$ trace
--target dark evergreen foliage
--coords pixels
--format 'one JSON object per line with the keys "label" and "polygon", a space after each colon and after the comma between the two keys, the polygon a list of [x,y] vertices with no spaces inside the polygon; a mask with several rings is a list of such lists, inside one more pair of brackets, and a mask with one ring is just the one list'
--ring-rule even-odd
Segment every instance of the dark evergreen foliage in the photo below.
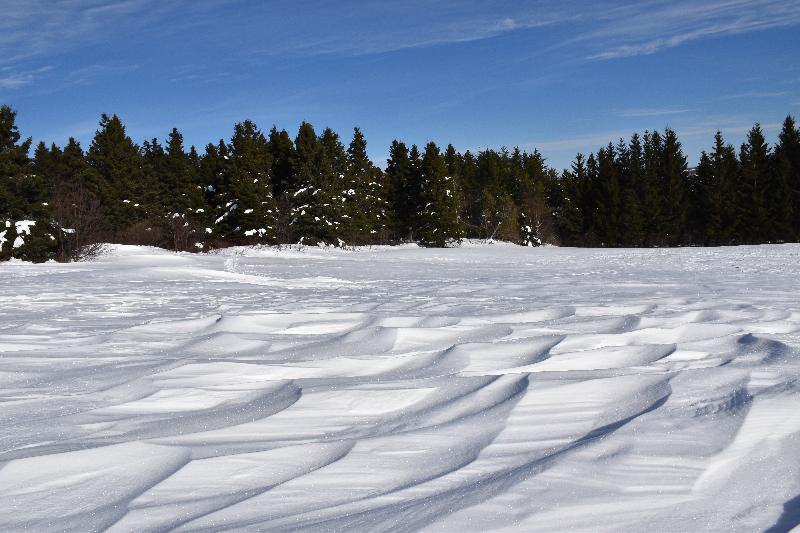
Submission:
{"label": "dark evergreen foliage", "polygon": [[251,120],[236,124],[230,140],[207,145],[201,156],[193,146],[187,151],[181,133],[174,128],[162,143],[158,138],[135,144],[117,115],[102,115],[98,129],[86,154],[73,138],[64,147],[37,145],[30,159],[32,139],[23,140],[15,124],[16,114],[8,105],[0,107],[0,259],[65,260],[79,259],[94,242],[110,242],[157,245],[176,250],[200,250],[233,244],[284,243],[347,245],[417,242],[425,246],[447,246],[466,237],[507,240],[527,245],[549,243],[576,246],[655,246],[720,245],[794,241],[800,240],[800,132],[793,118],[787,116],[775,147],[770,147],[758,123],[750,131],[738,152],[717,132],[710,150],[701,154],[698,167],[690,169],[675,131],[648,131],[608,144],[589,156],[578,154],[569,169],[557,174],[538,151],[526,152],[518,148],[459,153],[451,144],[442,152],[435,143],[428,143],[423,151],[396,140],[391,143],[385,172],[369,160],[365,135],[356,127],[347,148],[330,127],[318,135],[311,124],[303,123],[294,139],[274,126],[266,136]]}

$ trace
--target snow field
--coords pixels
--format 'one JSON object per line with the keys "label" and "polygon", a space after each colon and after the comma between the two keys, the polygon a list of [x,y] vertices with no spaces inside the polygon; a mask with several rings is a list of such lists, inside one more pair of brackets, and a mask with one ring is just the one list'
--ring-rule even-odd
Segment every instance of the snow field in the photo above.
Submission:
{"label": "snow field", "polygon": [[459,249],[429,250],[410,247],[339,250],[228,249],[215,254],[175,254],[149,248],[117,246],[93,263],[31,265],[19,262],[0,264],[0,531],[161,531],[280,530],[581,531],[789,530],[800,521],[800,245],[670,250],[585,250],[472,244]]}

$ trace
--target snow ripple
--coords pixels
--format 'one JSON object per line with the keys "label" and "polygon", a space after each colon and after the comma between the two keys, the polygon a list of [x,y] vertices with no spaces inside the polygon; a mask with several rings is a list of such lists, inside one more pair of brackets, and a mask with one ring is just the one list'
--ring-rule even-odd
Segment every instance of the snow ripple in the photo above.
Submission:
{"label": "snow ripple", "polygon": [[0,313],[0,527],[3,531],[438,530],[446,531],[525,530],[789,530],[800,518],[800,300],[799,245],[708,250],[568,250],[490,246],[438,251],[410,248],[345,251],[232,250],[218,255],[173,254],[145,248],[117,247],[99,262],[76,265],[1,265],[0,287],[5,303]]}

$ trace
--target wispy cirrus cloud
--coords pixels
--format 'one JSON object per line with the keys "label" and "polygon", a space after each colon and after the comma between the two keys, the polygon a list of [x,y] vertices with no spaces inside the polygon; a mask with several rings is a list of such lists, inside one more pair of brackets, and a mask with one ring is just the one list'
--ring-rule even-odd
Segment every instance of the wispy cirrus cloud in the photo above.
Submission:
{"label": "wispy cirrus cloud", "polygon": [[790,26],[800,24],[800,3],[794,0],[712,0],[701,2],[682,0],[675,1],[655,0],[610,9],[598,18],[598,28],[584,33],[574,40],[588,43],[598,50],[588,56],[589,59],[604,60],[650,54],[696,40]]}
{"label": "wispy cirrus cloud", "polygon": [[787,96],[791,94],[789,91],[749,91],[751,92],[746,92],[722,96],[718,99],[723,100],[749,99],[770,98],[775,98]]}
{"label": "wispy cirrus cloud", "polygon": [[355,0],[343,4],[314,0],[296,0],[290,5],[283,2],[248,3],[241,0],[177,0],[170,2],[149,0],[0,0],[0,65],[68,50],[72,47],[101,42],[104,37],[138,28],[145,29],[160,21],[172,33],[188,28],[219,29],[218,18],[223,17],[231,30],[221,35],[220,46],[226,46],[225,40],[249,44],[236,49],[237,57],[304,56],[336,55],[360,56],[484,40],[515,32],[535,31],[548,27],[559,27],[563,30],[543,47],[570,48],[573,56],[602,60],[650,54],[695,40],[800,24],[800,3],[795,0],[650,0],[632,3],[600,0],[513,2],[509,0],[463,0],[456,2],[421,0],[392,3]]}
{"label": "wispy cirrus cloud", "polygon": [[627,109],[618,113],[619,116],[629,118],[656,117],[660,116],[677,115],[683,114],[689,112],[688,108],[665,107],[663,108],[647,108]]}
{"label": "wispy cirrus cloud", "polygon": [[[361,56],[485,40],[509,33],[555,25],[577,17],[574,11],[553,0],[541,0],[532,4],[493,0],[464,0],[457,2],[446,2],[431,0],[410,0],[400,3],[357,1],[344,4],[309,0],[297,0],[299,17],[287,16],[281,18],[281,24],[270,29],[278,42],[258,51],[262,53],[306,56],[329,55]],[[306,20],[305,11],[313,12],[314,23]],[[269,15],[269,9],[263,8],[262,13]]]}
{"label": "wispy cirrus cloud", "polygon": [[137,70],[140,66],[133,64],[129,65],[121,64],[111,64],[99,63],[78,68],[69,72],[66,77],[66,83],[74,85],[86,85],[94,82],[101,78],[111,76],[119,75]]}
{"label": "wispy cirrus cloud", "polygon": [[0,77],[0,89],[13,89],[27,85],[33,82],[34,76],[29,73],[10,73]]}
{"label": "wispy cirrus cloud", "polygon": [[20,71],[14,70],[10,67],[4,67],[0,68],[0,89],[16,89],[30,84],[34,82],[38,76],[54,69],[50,64],[33,70],[26,70]]}
{"label": "wispy cirrus cloud", "polygon": [[0,19],[0,64],[8,64],[56,51],[57,47],[68,49],[77,42],[90,42],[112,28],[117,18],[129,16],[143,11],[154,4],[153,0],[118,0],[110,2],[97,0],[24,0],[0,0],[0,11],[3,15]]}

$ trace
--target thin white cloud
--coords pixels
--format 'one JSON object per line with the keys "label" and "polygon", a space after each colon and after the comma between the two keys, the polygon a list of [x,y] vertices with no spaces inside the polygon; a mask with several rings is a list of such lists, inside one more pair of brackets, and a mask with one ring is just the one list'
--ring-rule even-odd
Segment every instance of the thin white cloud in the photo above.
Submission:
{"label": "thin white cloud", "polygon": [[692,0],[673,1],[657,0],[610,10],[599,18],[598,28],[579,36],[574,40],[586,42],[599,50],[589,55],[590,59],[606,60],[641,55],[648,55],[692,41],[701,39],[790,26],[800,24],[800,3],[795,0],[714,0],[699,2]]}
{"label": "thin white cloud", "polygon": [[320,25],[312,25],[299,33],[296,26],[304,26],[305,22],[290,23],[286,28],[276,28],[279,43],[257,51],[262,54],[310,56],[329,55],[362,56],[412,49],[427,48],[442,45],[473,42],[488,39],[512,32],[544,27],[576,19],[576,14],[560,7],[551,0],[540,2],[536,7],[508,5],[504,8],[495,8],[488,2],[469,0],[458,2],[438,2],[431,0],[410,0],[397,4],[375,3],[354,3],[345,8],[335,3],[313,5],[314,17],[325,21]]}
{"label": "thin white cloud", "polygon": [[[508,34],[556,25],[570,33],[570,38],[555,38],[547,48],[569,48],[573,56],[601,60],[651,54],[696,40],[800,24],[800,3],[796,0],[657,0],[622,4],[609,0],[513,2],[505,0],[462,0],[458,2],[411,0],[400,3],[353,1],[342,4],[317,0],[295,0],[290,11],[287,3],[273,2],[250,3],[239,0],[176,0],[168,3],[157,0],[0,0],[0,66],[66,52],[73,48],[100,43],[107,37],[168,22],[171,33],[185,28],[211,28],[221,12],[231,20],[232,31],[261,36],[248,46],[239,47],[233,59],[243,61],[279,56],[308,56],[331,55],[360,56],[484,40]],[[8,78],[7,85],[25,82]]]}
{"label": "thin white cloud", "polygon": [[93,64],[73,70],[66,77],[67,84],[76,85],[86,85],[94,82],[101,78],[118,75],[134,71],[138,69],[138,65],[101,64]]}
{"label": "thin white cloud", "polygon": [[54,68],[48,65],[34,70],[19,71],[15,71],[10,67],[6,67],[0,68],[0,89],[15,89],[29,85],[35,81],[38,76],[47,72]]}
{"label": "thin white cloud", "polygon": [[728,95],[720,97],[719,100],[749,99],[772,98],[787,96],[791,94],[789,91],[751,91],[753,92],[748,92]]}
{"label": "thin white cloud", "polygon": [[0,89],[15,89],[32,83],[34,79],[33,75],[29,74],[12,74],[0,77]]}
{"label": "thin white cloud", "polygon": [[0,0],[0,65],[6,65],[54,53],[63,53],[78,45],[85,45],[101,41],[105,37],[120,29],[120,25],[146,25],[148,21],[158,19],[184,2],[164,3],[152,0]]}
{"label": "thin white cloud", "polygon": [[666,108],[648,108],[630,109],[624,110],[619,113],[619,116],[629,118],[653,117],[671,115],[675,115],[687,113],[689,110],[686,108],[673,108],[670,107]]}

